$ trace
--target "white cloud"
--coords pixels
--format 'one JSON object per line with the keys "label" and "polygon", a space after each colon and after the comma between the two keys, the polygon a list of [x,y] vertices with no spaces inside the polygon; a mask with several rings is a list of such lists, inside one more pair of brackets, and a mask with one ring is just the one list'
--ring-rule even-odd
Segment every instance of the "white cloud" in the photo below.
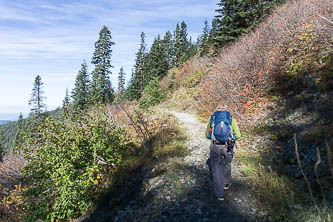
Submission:
{"label": "white cloud", "polygon": [[[9,1],[5,0],[0,0],[0,95],[5,94],[5,89],[16,88],[7,98],[1,97],[1,104],[11,104],[13,100],[22,103],[24,98],[29,97],[34,77],[40,73],[44,82],[49,104],[61,104],[66,86],[72,87],[81,63],[85,58],[91,72],[93,67],[90,63],[94,48],[94,44],[98,37],[98,33],[103,25],[107,25],[111,31],[113,39],[117,44],[113,47],[112,60],[113,67],[111,79],[114,87],[116,86],[118,71],[123,65],[129,79],[134,61],[135,54],[138,50],[141,30],[146,32],[148,48],[157,34],[163,35],[167,30],[173,31],[177,22],[184,20],[188,25],[189,33],[195,41],[197,34],[201,32],[205,18],[212,18],[215,14],[214,10],[218,0],[194,0],[190,1],[186,0],[126,0],[122,1],[110,0],[100,0],[92,1],[88,0],[72,1],[59,0],[55,1],[35,0],[26,1],[22,0]],[[6,88],[2,86],[5,82]]]}

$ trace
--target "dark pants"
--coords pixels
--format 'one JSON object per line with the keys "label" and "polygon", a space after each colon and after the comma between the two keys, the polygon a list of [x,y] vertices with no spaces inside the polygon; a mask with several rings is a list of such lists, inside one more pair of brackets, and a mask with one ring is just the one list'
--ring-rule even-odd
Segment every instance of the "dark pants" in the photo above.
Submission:
{"label": "dark pants", "polygon": [[231,181],[231,162],[233,158],[233,152],[232,150],[228,152],[227,147],[226,145],[221,145],[211,144],[210,149],[210,162],[213,181],[213,184],[214,192],[217,198],[220,198],[224,196],[224,186],[225,184],[229,184]]}

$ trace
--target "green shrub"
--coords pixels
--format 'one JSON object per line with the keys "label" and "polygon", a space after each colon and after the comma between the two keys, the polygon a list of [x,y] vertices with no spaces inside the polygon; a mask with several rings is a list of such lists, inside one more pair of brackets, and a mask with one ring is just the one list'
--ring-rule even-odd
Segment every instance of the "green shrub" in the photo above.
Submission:
{"label": "green shrub", "polygon": [[83,115],[71,120],[61,121],[48,118],[38,128],[38,136],[31,136],[25,137],[24,155],[30,161],[23,169],[26,187],[23,194],[24,198],[24,208],[26,209],[28,221],[36,221],[40,219],[44,221],[62,221],[71,218],[76,218],[92,206],[95,199],[99,191],[103,188],[103,184],[110,179],[110,174],[122,160],[122,155],[128,145],[124,131],[114,125],[112,120],[103,113],[91,115]]}
{"label": "green shrub", "polygon": [[165,94],[162,92],[160,84],[159,79],[158,77],[154,77],[148,84],[143,91],[143,95],[139,102],[140,104],[140,108],[147,108],[147,107],[155,105],[159,103],[165,98]]}
{"label": "green shrub", "polygon": [[206,73],[204,72],[199,71],[195,71],[195,72],[190,73],[186,78],[184,81],[184,86],[190,88],[194,87],[199,84],[202,78]]}
{"label": "green shrub", "polygon": [[319,211],[314,207],[312,207],[309,209],[302,209],[300,213],[299,211],[298,218],[297,216],[298,221],[311,222],[317,222],[319,221],[324,222],[328,222],[332,221],[333,215],[333,210],[328,207],[328,206],[325,205],[318,207]]}

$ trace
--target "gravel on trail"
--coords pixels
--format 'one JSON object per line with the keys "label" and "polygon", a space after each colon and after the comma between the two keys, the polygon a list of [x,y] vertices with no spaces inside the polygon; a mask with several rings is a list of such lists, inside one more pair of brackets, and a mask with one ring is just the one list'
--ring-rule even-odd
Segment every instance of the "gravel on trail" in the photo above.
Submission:
{"label": "gravel on trail", "polygon": [[[252,194],[250,187],[239,171],[239,164],[234,158],[232,172],[232,186],[225,193],[225,201],[218,201],[213,192],[212,182],[207,162],[209,155],[209,150],[210,140],[205,138],[205,133],[206,125],[197,120],[193,115],[183,112],[182,111],[164,111],[170,113],[177,117],[182,127],[186,129],[188,139],[187,144],[188,154],[177,161],[178,167],[164,166],[165,171],[157,169],[158,166],[151,168],[144,168],[133,178],[124,185],[127,192],[119,195],[117,204],[109,203],[108,207],[96,212],[84,221],[151,221],[155,222],[166,221],[199,221],[197,222],[214,221],[238,222],[247,221],[266,221],[267,213],[263,211],[258,211],[255,206],[256,199]],[[141,188],[135,189],[133,185],[138,185],[138,182]],[[138,181],[141,178],[140,184]]]}

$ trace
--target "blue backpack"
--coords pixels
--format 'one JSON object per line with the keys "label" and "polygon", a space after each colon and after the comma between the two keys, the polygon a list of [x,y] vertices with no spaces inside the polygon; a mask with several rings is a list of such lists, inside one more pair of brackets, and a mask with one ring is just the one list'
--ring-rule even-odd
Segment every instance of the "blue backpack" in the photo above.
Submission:
{"label": "blue backpack", "polygon": [[[231,124],[232,120],[231,117],[230,112],[226,111],[217,111],[211,116],[210,123],[210,124],[212,127],[214,122],[214,137],[217,142],[228,142],[231,132]],[[211,139],[212,134],[210,132],[209,137]]]}

